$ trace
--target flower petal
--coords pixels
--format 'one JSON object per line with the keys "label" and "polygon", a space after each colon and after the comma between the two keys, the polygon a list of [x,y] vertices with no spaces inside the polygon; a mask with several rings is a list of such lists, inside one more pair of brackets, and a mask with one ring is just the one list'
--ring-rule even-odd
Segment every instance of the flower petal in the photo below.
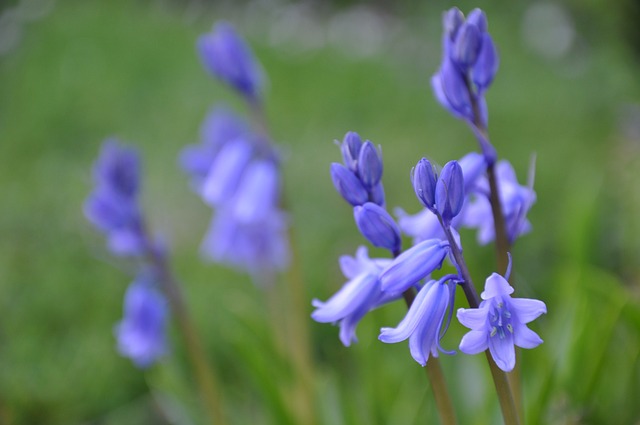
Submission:
{"label": "flower petal", "polygon": [[485,290],[481,294],[481,299],[486,300],[492,298],[510,294],[515,290],[511,287],[506,279],[502,276],[496,273],[492,273],[487,279],[485,283]]}
{"label": "flower petal", "polygon": [[506,372],[510,372],[515,366],[515,352],[513,336],[510,332],[506,332],[503,338],[497,335],[490,337],[488,343],[491,354],[494,360],[500,369]]}
{"label": "flower petal", "polygon": [[533,331],[523,324],[519,324],[514,327],[514,344],[520,347],[529,349],[534,348],[541,344],[543,341],[536,332]]}
{"label": "flower petal", "polygon": [[524,324],[528,323],[534,320],[542,314],[545,314],[547,311],[545,303],[539,300],[524,298],[513,298],[509,300],[509,308],[512,314],[515,314],[520,322]]}
{"label": "flower petal", "polygon": [[487,333],[483,330],[472,330],[464,335],[460,343],[459,348],[463,353],[471,355],[480,353],[484,351],[488,348],[488,337]]}
{"label": "flower petal", "polygon": [[351,281],[349,281],[335,294],[319,308],[312,313],[311,317],[316,321],[324,323],[336,322],[351,314],[370,299],[378,284],[376,275],[362,274]]}
{"label": "flower petal", "polygon": [[460,323],[465,326],[473,330],[481,330],[486,329],[487,325],[487,321],[488,309],[482,302],[479,308],[471,308],[467,309],[463,308],[458,309],[457,313],[457,317]]}

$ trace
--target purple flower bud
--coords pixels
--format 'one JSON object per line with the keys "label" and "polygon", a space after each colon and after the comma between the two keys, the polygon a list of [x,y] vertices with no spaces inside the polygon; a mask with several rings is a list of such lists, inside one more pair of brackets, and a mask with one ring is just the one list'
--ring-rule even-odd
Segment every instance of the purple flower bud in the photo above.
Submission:
{"label": "purple flower bud", "polygon": [[450,223],[451,219],[458,215],[464,203],[464,181],[462,169],[456,160],[447,163],[444,167],[436,186],[436,206],[445,223]]}
{"label": "purple flower bud", "polygon": [[355,207],[363,204],[368,201],[368,193],[356,175],[342,164],[332,162],[330,170],[332,180],[336,189],[345,200]]}
{"label": "purple flower bud", "polygon": [[362,206],[358,206],[354,207],[354,217],[358,228],[365,238],[375,246],[387,249],[393,253],[397,253],[400,249],[401,241],[400,232],[398,227],[394,220],[385,209],[371,202],[367,202]]}
{"label": "purple flower bud", "polygon": [[482,35],[482,42],[478,57],[471,71],[472,80],[478,88],[479,93],[484,92],[491,84],[498,70],[499,64],[499,58],[495,46],[491,37],[487,32]]}
{"label": "purple flower bud", "polygon": [[103,143],[99,158],[94,165],[93,174],[95,183],[104,190],[109,191],[113,194],[125,198],[134,198],[139,190],[140,170],[140,162],[138,154],[136,150],[122,145],[115,139],[108,139]]}
{"label": "purple flower bud", "polygon": [[435,196],[437,177],[434,167],[426,158],[422,158],[412,170],[412,182],[416,196],[425,207],[433,211],[435,208]]}
{"label": "purple flower bud", "polygon": [[474,113],[471,101],[471,96],[463,76],[455,65],[448,59],[443,62],[440,70],[432,80],[432,85],[437,98],[443,106],[451,112],[454,116],[468,120],[470,122],[474,122]]}
{"label": "purple flower bud", "polygon": [[383,291],[391,293],[401,293],[429,275],[435,270],[440,268],[449,248],[448,242],[437,239],[428,239],[418,244],[407,250],[397,257],[393,261],[383,272],[380,277]]}
{"label": "purple flower bud", "polygon": [[372,189],[381,179],[383,171],[383,165],[380,153],[378,151],[373,144],[373,143],[367,140],[362,146],[359,153],[357,166],[358,170],[358,175],[365,188]]}
{"label": "purple flower bud", "polygon": [[459,67],[462,72],[466,72],[468,68],[474,65],[479,55],[482,41],[482,35],[476,26],[467,22],[459,28],[451,54],[451,58],[455,64]]}
{"label": "purple flower bud", "polygon": [[369,199],[376,204],[382,207],[386,206],[385,205],[385,195],[384,188],[381,181],[371,189],[369,191]]}
{"label": "purple flower bud", "polygon": [[362,147],[362,142],[360,136],[355,132],[350,131],[346,133],[343,139],[341,146],[341,150],[345,166],[354,172],[357,172],[357,165],[361,147]]}
{"label": "purple flower bud", "polygon": [[486,33],[488,30],[488,24],[486,16],[484,12],[478,8],[474,8],[468,15],[466,21],[468,23],[474,25],[478,28],[481,33]]}
{"label": "purple flower bud", "polygon": [[207,70],[251,101],[259,100],[262,82],[261,71],[251,51],[245,42],[230,24],[223,22],[215,24],[212,31],[198,38],[197,46],[202,62]]}
{"label": "purple flower bud", "polygon": [[145,368],[151,365],[160,357],[166,353],[166,324],[167,310],[166,301],[161,293],[156,290],[150,283],[143,281],[134,281],[126,291],[124,303],[124,319],[115,327],[115,332],[118,342],[118,350],[122,355],[131,359],[139,368]]}
{"label": "purple flower bud", "polygon": [[458,30],[465,20],[464,15],[457,7],[454,7],[443,13],[443,18],[442,18],[445,37],[448,37],[451,41],[455,38]]}

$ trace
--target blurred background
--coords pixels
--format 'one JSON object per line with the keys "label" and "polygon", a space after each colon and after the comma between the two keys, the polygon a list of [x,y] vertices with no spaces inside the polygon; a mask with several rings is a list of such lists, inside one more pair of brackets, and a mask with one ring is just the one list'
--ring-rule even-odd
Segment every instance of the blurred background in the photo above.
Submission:
{"label": "blurred background", "polygon": [[[180,338],[173,326],[171,355],[144,373],[116,353],[113,325],[121,319],[123,294],[132,277],[133,265],[109,257],[102,237],[86,222],[80,206],[91,189],[91,166],[105,137],[116,136],[140,149],[144,161],[143,202],[155,233],[165,240],[213,366],[219,373],[232,424],[297,424],[296,398],[290,395],[297,378],[273,329],[273,301],[246,276],[201,260],[197,251],[212,213],[188,187],[188,179],[176,166],[179,150],[198,139],[200,123],[211,106],[222,100],[243,113],[243,104],[202,69],[194,47],[196,38],[220,18],[232,22],[250,43],[268,75],[267,114],[272,134],[285,153],[285,181],[307,318],[312,298],[326,299],[344,283],[337,259],[365,243],[354,226],[351,210],[335,192],[329,177],[329,163],[341,159],[334,141],[352,129],[384,148],[387,204],[414,213],[420,209],[409,181],[409,169],[424,155],[442,164],[477,148],[471,132],[436,103],[428,84],[440,61],[441,12],[453,5],[445,1],[198,1],[107,1],[5,0],[0,2],[0,424],[205,424]],[[524,183],[532,153],[537,155],[535,188],[538,198],[529,216],[535,230],[518,241],[513,252],[518,296],[543,299],[550,312],[531,325],[546,342],[521,356],[527,424],[639,424],[640,416],[640,172],[640,3],[634,0],[463,2],[457,4],[465,13],[478,6],[485,8],[502,65],[488,96],[491,138],[501,157],[509,159]],[[423,370],[411,359],[406,343],[387,345],[376,340],[380,326],[396,326],[407,309],[399,302],[369,314],[358,328],[359,343],[347,349],[338,342],[338,328],[305,320],[313,369],[314,422],[320,424],[437,424],[436,410]],[[462,424],[500,423],[500,416],[484,356],[440,357]],[[473,232],[462,232],[467,261],[477,284],[495,269],[493,247],[478,247]],[[454,323],[442,344],[455,349],[465,329]],[[293,307],[283,298],[280,310],[285,322]]]}

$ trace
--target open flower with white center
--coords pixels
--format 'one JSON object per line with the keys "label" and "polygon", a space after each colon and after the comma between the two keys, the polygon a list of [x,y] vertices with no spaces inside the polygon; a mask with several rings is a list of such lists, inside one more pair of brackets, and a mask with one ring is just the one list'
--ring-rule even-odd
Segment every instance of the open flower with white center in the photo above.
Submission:
{"label": "open flower with white center", "polygon": [[515,346],[528,349],[536,347],[544,341],[537,334],[525,325],[547,311],[545,303],[536,299],[514,298],[510,297],[514,290],[503,276],[493,273],[486,281],[484,290],[481,295],[482,301],[478,308],[459,309],[457,313],[458,320],[465,326],[471,329],[462,339],[459,347],[461,351],[467,354],[476,354],[488,349],[499,368],[508,373],[515,367]]}

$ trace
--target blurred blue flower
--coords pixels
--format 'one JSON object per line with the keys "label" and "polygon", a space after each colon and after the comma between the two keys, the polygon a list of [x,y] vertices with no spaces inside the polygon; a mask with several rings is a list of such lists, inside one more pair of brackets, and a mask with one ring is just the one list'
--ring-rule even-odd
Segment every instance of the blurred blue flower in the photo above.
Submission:
{"label": "blurred blue flower", "polygon": [[[512,244],[520,235],[528,233],[531,229],[531,225],[526,216],[529,210],[536,200],[536,194],[531,187],[519,185],[514,169],[508,161],[503,160],[496,163],[496,177],[502,209],[505,220],[508,238]],[[486,177],[482,177],[477,181],[470,200],[465,205],[464,216],[460,222],[462,226],[478,229],[477,239],[480,244],[486,244],[495,239],[495,232],[492,209],[489,200],[489,183]]]}
{"label": "blurred blue flower", "polygon": [[340,327],[340,340],[346,347],[357,340],[355,333],[356,326],[366,313],[378,307],[401,297],[400,293],[393,294],[381,292],[379,277],[381,272],[391,261],[387,259],[369,259],[366,247],[362,246],[357,249],[356,257],[344,256],[340,257],[340,266],[345,277],[349,279],[338,292],[325,302],[314,299],[311,304],[317,309],[310,315],[315,321],[323,323],[338,323]]}
{"label": "blurred blue flower", "polygon": [[446,283],[454,276],[448,275],[438,281],[432,280],[426,283],[419,291],[404,318],[396,328],[382,328],[379,338],[384,343],[395,343],[409,339],[410,354],[420,365],[425,366],[430,355],[438,358],[438,350],[445,352],[440,346],[439,342],[443,335],[441,331],[445,321],[447,309],[453,307],[455,284]]}
{"label": "blurred blue flower", "polygon": [[234,140],[247,138],[250,133],[247,123],[239,116],[229,109],[223,106],[215,106],[207,115],[201,127],[199,143],[185,147],[180,154],[179,161],[181,168],[190,176],[192,189],[201,194],[202,187],[216,157],[225,144]]}
{"label": "blurred blue flower", "polygon": [[515,365],[515,345],[524,348],[534,348],[543,342],[541,338],[525,325],[547,311],[544,302],[534,299],[512,298],[513,289],[505,278],[494,272],[486,281],[484,290],[481,295],[482,301],[478,308],[458,309],[457,316],[460,323],[472,330],[462,337],[459,349],[466,354],[476,354],[488,349],[499,368],[506,372],[511,371]]}
{"label": "blurred blue flower", "polygon": [[251,103],[259,101],[262,89],[262,72],[250,48],[236,31],[233,26],[225,22],[217,22],[211,32],[201,36],[197,43],[197,48],[205,68],[215,76],[236,90]]}
{"label": "blurred blue flower", "polygon": [[108,139],[103,143],[99,157],[94,165],[93,172],[95,188],[84,203],[84,212],[89,221],[107,236],[109,249],[116,255],[141,255],[145,247],[142,224],[138,202],[138,194],[140,183],[140,166],[138,154],[134,149],[122,146],[116,139]]}
{"label": "blurred blue flower", "polygon": [[115,330],[120,354],[131,359],[137,367],[145,368],[153,364],[157,359],[165,354],[167,350],[166,338],[167,304],[164,297],[152,284],[144,278],[139,278],[130,285],[126,292],[124,302],[124,316],[122,321],[116,325]]}
{"label": "blurred blue flower", "polygon": [[219,204],[213,220],[201,247],[202,253],[211,260],[227,264],[240,270],[248,272],[259,282],[267,281],[272,273],[283,270],[289,265],[289,251],[287,233],[288,224],[286,214],[279,209],[279,179],[277,165],[271,160],[254,160],[245,169],[233,195]]}

